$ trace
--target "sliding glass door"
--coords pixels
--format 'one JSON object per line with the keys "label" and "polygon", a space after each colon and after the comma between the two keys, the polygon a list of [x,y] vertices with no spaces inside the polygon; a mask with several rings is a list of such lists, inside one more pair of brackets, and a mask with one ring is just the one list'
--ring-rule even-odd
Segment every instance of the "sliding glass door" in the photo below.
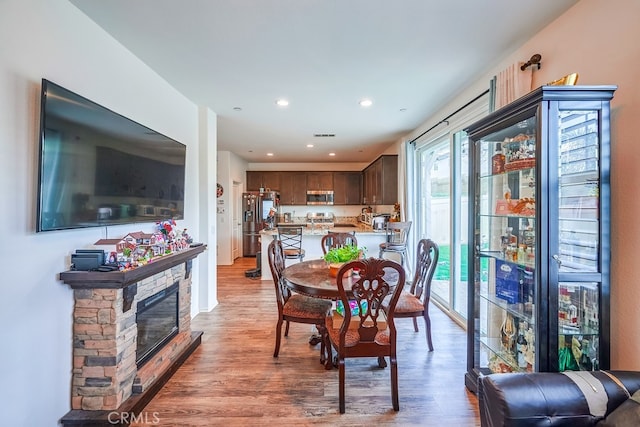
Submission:
{"label": "sliding glass door", "polygon": [[430,238],[438,244],[440,251],[439,261],[432,284],[432,300],[463,326],[466,325],[468,293],[468,186],[469,144],[464,128],[488,113],[489,109],[488,101],[489,97],[485,95],[479,97],[459,111],[455,119],[450,118],[440,123],[446,123],[447,129],[439,128],[432,133],[428,133],[415,143],[413,169],[416,185],[415,191],[416,195],[414,213],[416,220],[415,236],[419,239]]}
{"label": "sliding glass door", "polygon": [[453,299],[453,310],[464,320],[467,316],[467,302],[468,288],[467,284],[468,260],[468,215],[469,149],[468,139],[464,131],[459,131],[453,135],[453,175],[452,173],[454,206],[453,213],[453,222],[455,226],[451,228],[453,253],[451,259],[455,261],[452,271],[453,283],[452,295]]}
{"label": "sliding glass door", "polygon": [[429,238],[436,242],[440,250],[440,257],[432,284],[432,296],[448,308],[451,300],[450,260],[451,228],[451,159],[449,138],[446,136],[418,150],[416,158],[418,165],[419,192],[418,207],[417,235],[418,239]]}
{"label": "sliding glass door", "polygon": [[452,316],[461,320],[466,318],[467,306],[467,252],[468,232],[467,228],[468,188],[468,144],[464,132],[458,132],[452,137],[448,134],[437,139],[431,143],[418,148],[416,157],[419,186],[417,233],[418,238],[430,238],[438,244],[440,251],[439,261],[432,284],[432,298],[444,308],[450,311]]}

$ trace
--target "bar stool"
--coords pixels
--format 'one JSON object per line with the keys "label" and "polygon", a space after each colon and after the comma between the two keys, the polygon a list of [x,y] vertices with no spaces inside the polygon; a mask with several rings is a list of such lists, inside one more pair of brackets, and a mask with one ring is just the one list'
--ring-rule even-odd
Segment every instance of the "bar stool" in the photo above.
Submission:
{"label": "bar stool", "polygon": [[305,255],[305,251],[302,247],[303,226],[283,226],[279,225],[277,228],[278,232],[278,239],[281,241],[285,259],[297,259],[301,262]]}
{"label": "bar stool", "polygon": [[408,221],[404,222],[387,222],[385,227],[386,237],[386,241],[379,245],[379,258],[382,258],[384,253],[387,252],[399,254],[401,260],[400,264],[404,266],[405,259],[407,258],[407,244],[409,233],[412,223],[412,221]]}

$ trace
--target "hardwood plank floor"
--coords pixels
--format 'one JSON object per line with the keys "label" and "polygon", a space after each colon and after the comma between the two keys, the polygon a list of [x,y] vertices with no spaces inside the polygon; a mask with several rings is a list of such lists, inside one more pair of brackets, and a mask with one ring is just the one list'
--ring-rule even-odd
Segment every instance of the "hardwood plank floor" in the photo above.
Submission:
{"label": "hardwood plank floor", "polygon": [[279,357],[273,358],[277,312],[272,281],[244,278],[244,271],[255,266],[255,258],[240,258],[231,266],[218,266],[218,306],[208,313],[200,313],[193,321],[192,329],[204,331],[201,345],[149,404],[133,426],[259,426],[277,425],[300,426],[324,425],[341,426],[480,426],[477,398],[463,386],[466,363],[466,333],[437,308],[431,309],[434,352],[428,352],[422,320],[419,333],[414,333],[411,319],[398,319],[398,356],[400,412],[393,412],[391,401],[389,369],[378,369],[376,358],[347,360],[346,372],[347,380],[346,414],[338,414],[338,369],[326,371],[319,361],[319,346],[309,346],[308,339],[312,331],[308,325],[291,324],[288,338],[283,337]]}

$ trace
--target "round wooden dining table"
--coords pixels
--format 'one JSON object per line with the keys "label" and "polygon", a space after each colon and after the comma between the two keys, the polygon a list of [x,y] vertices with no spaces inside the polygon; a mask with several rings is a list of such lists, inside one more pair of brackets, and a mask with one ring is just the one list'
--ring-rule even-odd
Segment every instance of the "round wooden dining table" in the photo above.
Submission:
{"label": "round wooden dining table", "polygon": [[[330,299],[335,300],[340,298],[335,277],[330,276],[329,269],[327,262],[322,259],[304,261],[290,265],[284,269],[282,274],[286,284],[294,292],[317,298]],[[343,283],[348,296],[352,296],[351,293],[352,280],[350,275]]]}
{"label": "round wooden dining table", "polygon": [[[315,259],[296,263],[289,266],[284,269],[282,274],[286,284],[292,291],[312,297],[335,300],[340,299],[336,278],[330,275],[328,264],[322,259]],[[343,282],[344,287],[348,297],[353,297],[351,289],[353,283],[357,280],[356,277],[349,275]],[[385,280],[389,281],[392,288],[397,280],[397,273],[389,268],[390,271],[385,271]]]}

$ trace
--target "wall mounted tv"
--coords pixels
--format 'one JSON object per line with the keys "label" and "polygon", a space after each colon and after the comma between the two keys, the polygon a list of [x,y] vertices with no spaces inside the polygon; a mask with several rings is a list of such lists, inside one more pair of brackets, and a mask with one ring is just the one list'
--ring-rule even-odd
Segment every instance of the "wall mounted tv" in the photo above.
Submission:
{"label": "wall mounted tv", "polygon": [[171,218],[182,219],[184,215],[184,197],[186,146],[174,140],[137,123],[47,80],[42,79],[37,225],[37,232],[141,222],[154,222]]}

